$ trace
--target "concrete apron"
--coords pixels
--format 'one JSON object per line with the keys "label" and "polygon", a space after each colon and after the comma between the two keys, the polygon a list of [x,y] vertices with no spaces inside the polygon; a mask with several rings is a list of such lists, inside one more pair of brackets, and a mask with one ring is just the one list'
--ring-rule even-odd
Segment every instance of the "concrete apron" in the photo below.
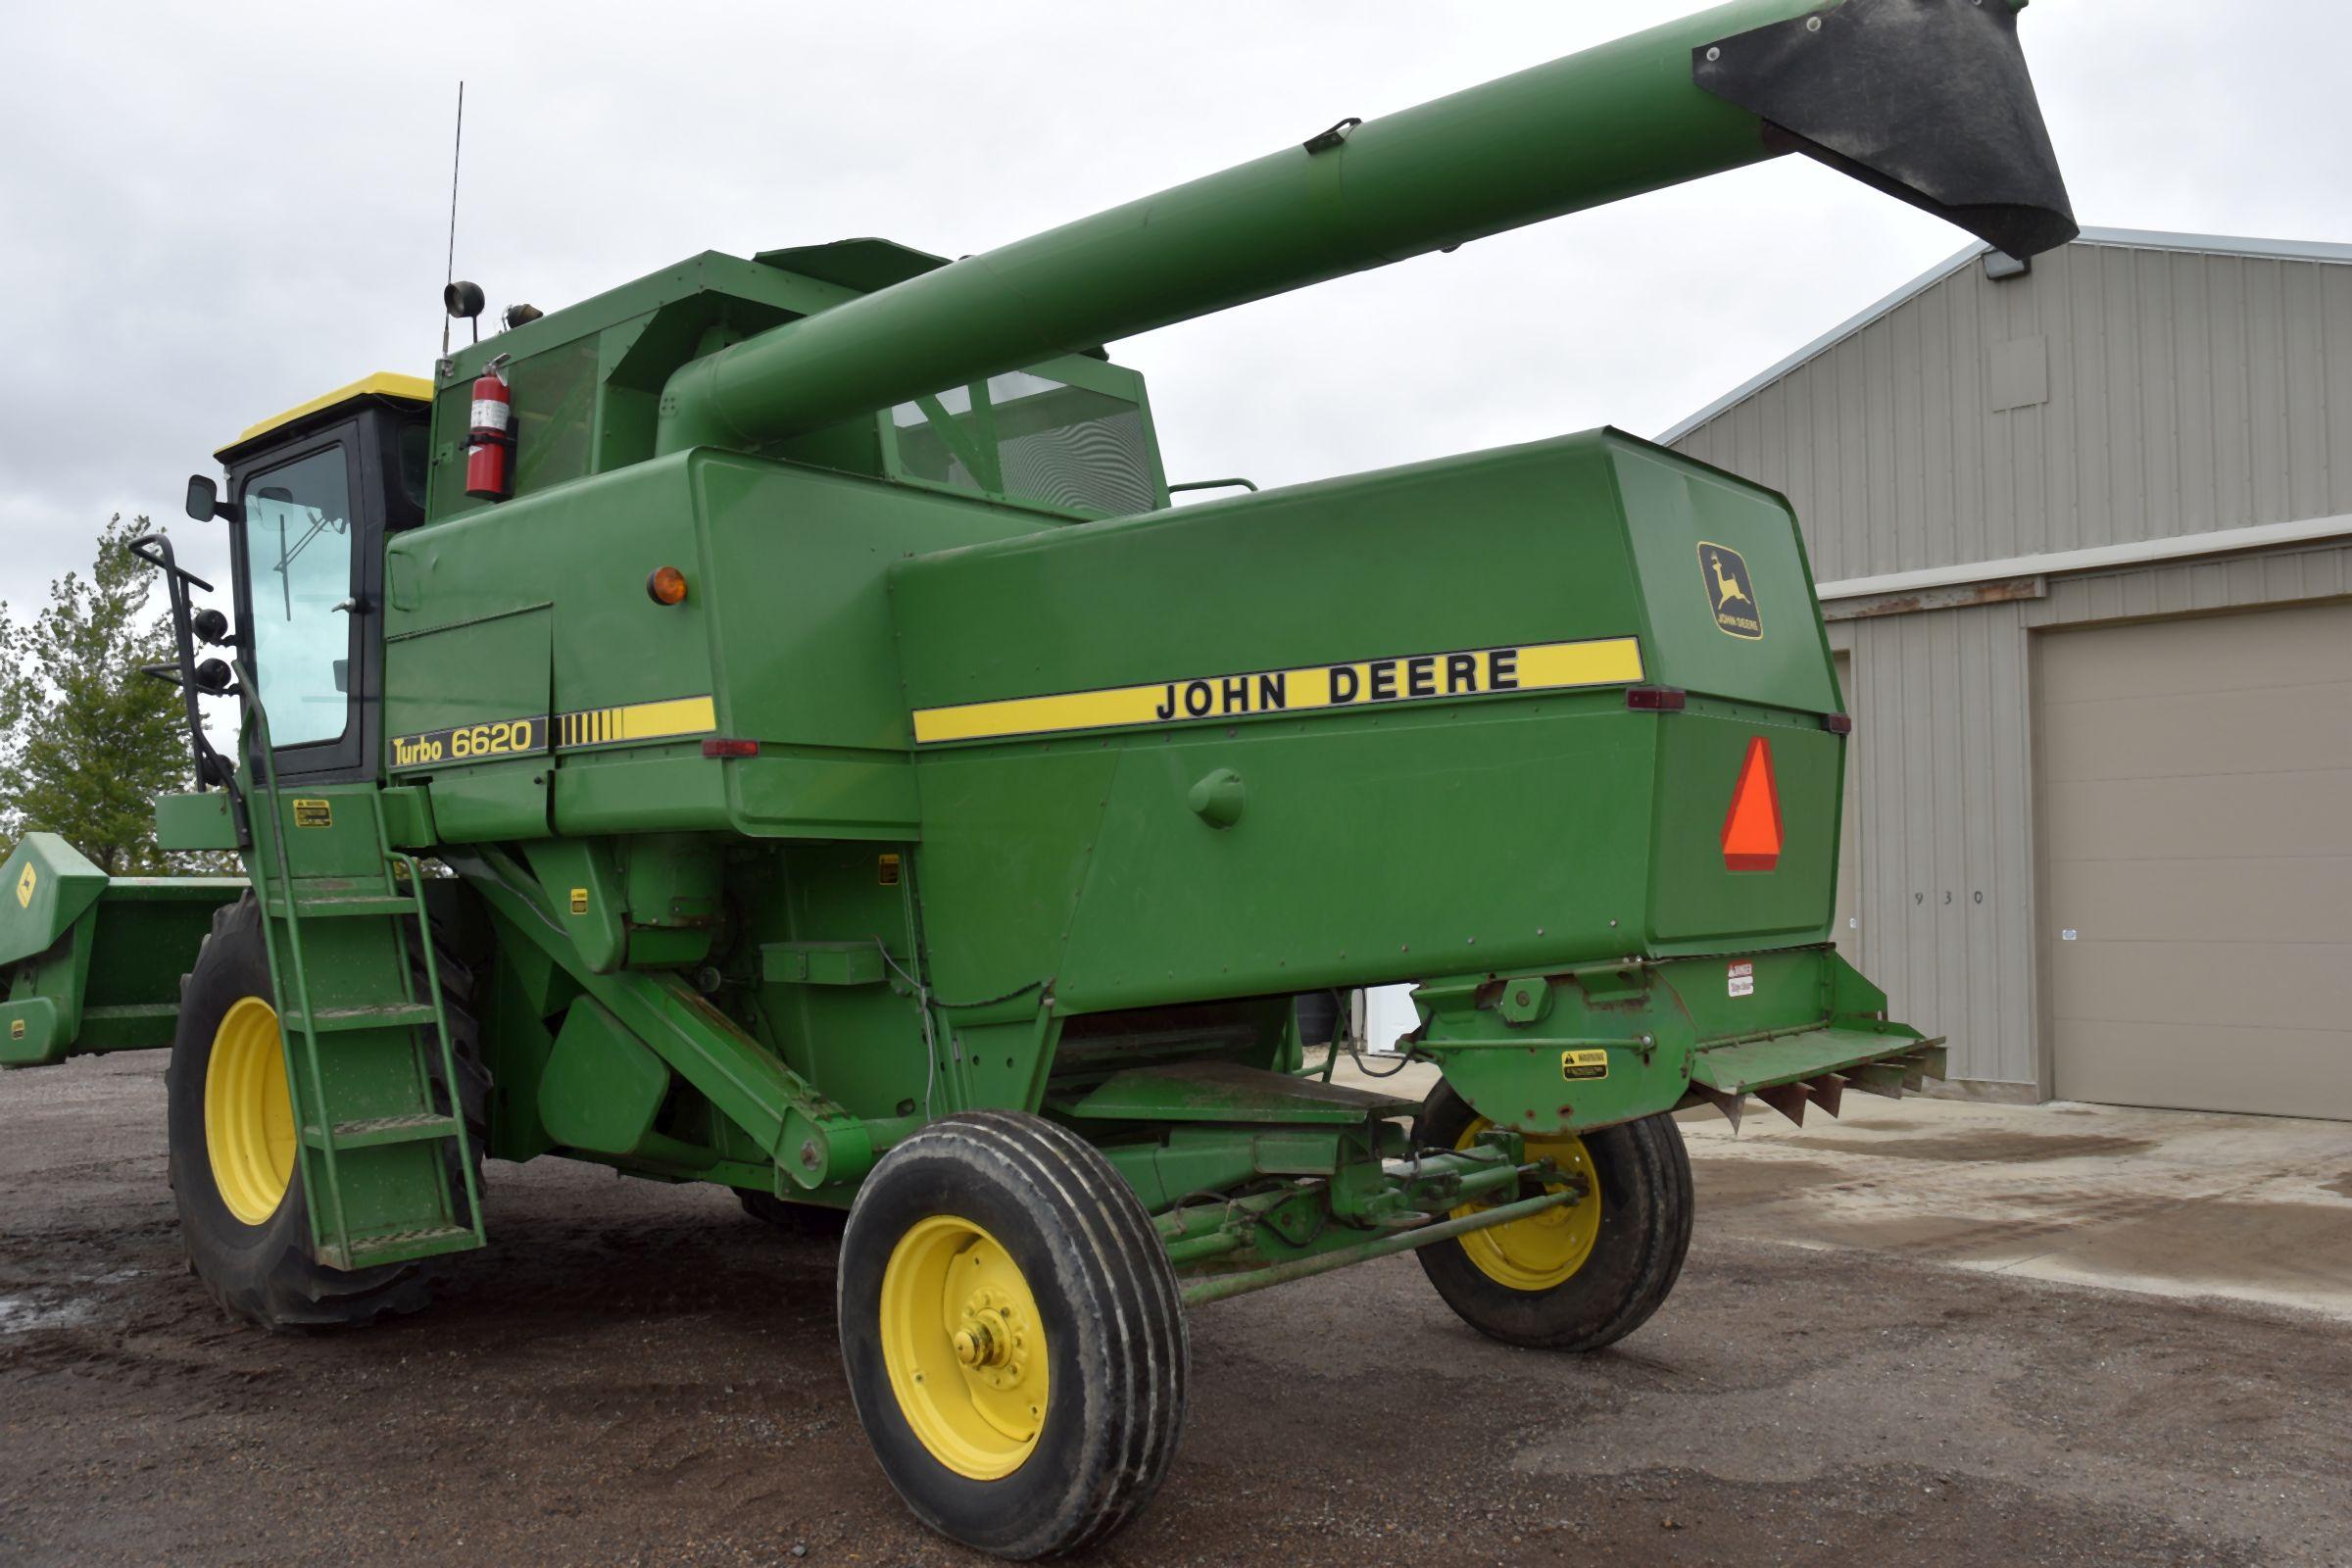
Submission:
{"label": "concrete apron", "polygon": [[[1681,1115],[1697,1188],[1699,1224],[1708,1233],[1820,1249],[1856,1248],[1907,1255],[1954,1267],[2177,1297],[2217,1297],[2303,1308],[2352,1322],[2352,1123],[2063,1103],[2024,1106],[1909,1097],[1898,1102],[1848,1093],[1838,1121],[1811,1107],[1801,1129],[1751,1099],[1739,1134],[1713,1109]],[[1434,1069],[1417,1065],[1382,1087],[1417,1097],[1436,1079]],[[1338,1080],[1359,1081],[1351,1063],[1343,1063]]]}

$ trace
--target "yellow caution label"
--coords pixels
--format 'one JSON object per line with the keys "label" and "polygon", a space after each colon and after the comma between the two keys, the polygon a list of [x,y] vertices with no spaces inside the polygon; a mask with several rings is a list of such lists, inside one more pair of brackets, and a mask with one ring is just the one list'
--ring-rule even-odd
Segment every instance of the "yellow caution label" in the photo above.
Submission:
{"label": "yellow caution label", "polygon": [[21,906],[27,908],[37,887],[38,880],[35,866],[28,860],[24,867],[16,886],[16,895]]}
{"label": "yellow caution label", "polygon": [[879,855],[877,862],[877,882],[883,886],[898,886],[902,876],[902,858],[896,852]]}
{"label": "yellow caution label", "polygon": [[570,888],[568,902],[569,912],[575,915],[585,915],[589,908],[589,891],[585,886]]}
{"label": "yellow caution label", "polygon": [[1578,1080],[1603,1079],[1608,1076],[1609,1068],[1608,1053],[1601,1049],[1581,1049],[1562,1052],[1561,1069],[1564,1080]]}
{"label": "yellow caution label", "polygon": [[326,828],[332,826],[332,814],[331,802],[323,799],[297,799],[291,802],[293,823],[298,828]]}
{"label": "yellow caution label", "polygon": [[26,1022],[22,1018],[13,1018],[10,1023],[10,1039],[15,1040],[21,1040],[26,1037]]}
{"label": "yellow caution label", "polygon": [[1159,683],[975,703],[915,710],[911,716],[917,745],[1440,701],[1641,682],[1644,670],[1637,638],[1620,637],[1392,657],[1356,662],[1172,680]]}

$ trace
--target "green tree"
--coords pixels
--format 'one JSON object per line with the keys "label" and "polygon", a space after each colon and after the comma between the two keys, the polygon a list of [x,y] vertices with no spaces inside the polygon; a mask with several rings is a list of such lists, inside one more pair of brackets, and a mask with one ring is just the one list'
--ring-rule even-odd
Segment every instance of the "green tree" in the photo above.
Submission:
{"label": "green tree", "polygon": [[29,623],[16,622],[0,602],[0,836],[11,842],[29,830],[55,831],[110,875],[151,874],[171,868],[154,839],[152,797],[163,790],[189,787],[191,768],[178,691],[139,672],[140,666],[172,659],[168,610],[150,603],[161,574],[129,554],[124,544],[148,528],[143,516],[126,526],[117,514],[98,535],[96,558],[87,579],[74,572],[52,583],[48,606]]}

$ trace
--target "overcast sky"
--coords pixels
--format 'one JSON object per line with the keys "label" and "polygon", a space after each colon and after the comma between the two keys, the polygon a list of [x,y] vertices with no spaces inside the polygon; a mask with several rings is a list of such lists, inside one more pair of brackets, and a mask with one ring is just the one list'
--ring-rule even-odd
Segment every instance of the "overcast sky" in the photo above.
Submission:
{"label": "overcast sky", "polygon": [[[1527,3],[1021,0],[1017,3],[300,5],[82,6],[0,0],[12,80],[0,109],[0,595],[26,612],[112,511],[175,517],[184,477],[246,424],[377,368],[427,374],[437,350],[455,82],[468,82],[457,270],[505,303],[556,308],[706,248],[736,253],[873,233],[947,255],[975,252],[1297,141],[1341,118],[1398,109],[1684,13],[1680,0]],[[1788,159],[1127,341],[1115,356],[1150,375],[1172,478],[1245,473],[1264,484],[1304,479],[1612,423],[1653,434],[1954,251],[1965,235],[1802,160]],[[2041,0],[2023,19],[2028,52],[2083,223],[2352,241],[2352,125],[2343,104],[2352,19],[2331,0],[2144,0],[2132,5]],[[179,524],[197,564],[221,561],[218,527]]]}

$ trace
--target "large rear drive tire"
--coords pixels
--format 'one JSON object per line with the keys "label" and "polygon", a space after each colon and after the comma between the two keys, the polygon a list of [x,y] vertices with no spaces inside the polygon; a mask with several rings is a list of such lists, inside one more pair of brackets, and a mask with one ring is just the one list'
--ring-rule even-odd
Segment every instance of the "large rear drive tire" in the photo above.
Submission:
{"label": "large rear drive tire", "polygon": [[[1690,1167],[1679,1128],[1667,1113],[1579,1136],[1526,1140],[1529,1154],[1550,1156],[1565,1170],[1581,1170],[1592,1186],[1588,1198],[1557,1209],[1423,1248],[1416,1253],[1437,1292],[1464,1321],[1493,1338],[1521,1347],[1584,1351],[1608,1346],[1642,1325],[1663,1303],[1679,1275],[1690,1242],[1693,1202]],[[1489,1125],[1443,1080],[1430,1093],[1415,1126],[1420,1147],[1466,1148]]]}
{"label": "large rear drive tire", "polygon": [[[191,1270],[224,1310],[269,1329],[323,1329],[361,1324],[425,1307],[439,1277],[427,1262],[401,1263],[347,1272],[325,1268],[312,1258],[307,1199],[294,1149],[296,1119],[288,1102],[275,1004],[257,906],[251,894],[219,911],[186,978],[167,1078],[170,1176]],[[462,1078],[459,1086],[478,1157],[486,1132],[487,1093],[469,1003],[471,974],[454,956],[442,954],[439,964]],[[453,1158],[452,1180],[463,1186]]]}
{"label": "large rear drive tire", "polygon": [[1152,1222],[1131,1188],[1093,1146],[1043,1118],[1003,1110],[946,1117],[892,1150],[861,1187],[843,1242],[838,1284],[840,1333],[853,1401],[884,1471],[917,1518],[947,1537],[1001,1556],[1029,1560],[1078,1549],[1110,1535],[1152,1494],[1169,1467],[1182,1424],[1190,1347],[1174,1274]]}

